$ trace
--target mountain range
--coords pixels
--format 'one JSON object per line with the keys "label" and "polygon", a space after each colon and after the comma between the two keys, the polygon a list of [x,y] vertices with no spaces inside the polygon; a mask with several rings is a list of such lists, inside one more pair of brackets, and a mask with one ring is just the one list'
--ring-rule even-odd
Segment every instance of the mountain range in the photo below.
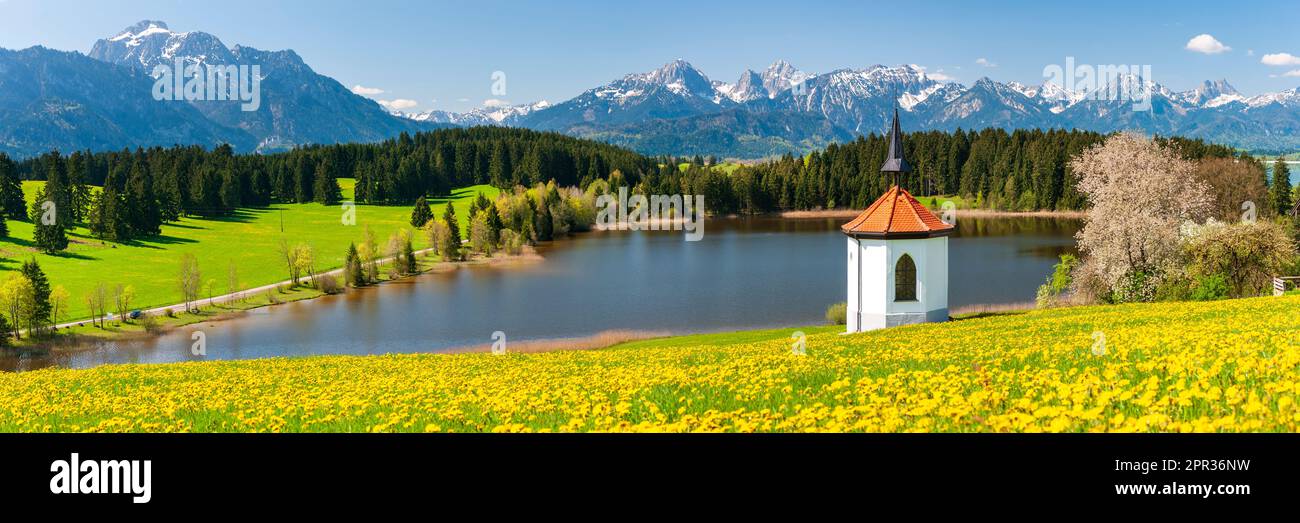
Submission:
{"label": "mountain range", "polygon": [[[1258,152],[1290,151],[1300,147],[1300,88],[1248,97],[1238,92],[1226,80],[1208,81],[1192,90],[1177,92],[1135,75],[1120,75],[1090,91],[1070,90],[1049,81],[1039,85],[995,81],[985,76],[969,85],[937,80],[915,65],[888,66],[876,65],[861,69],[842,69],[820,74],[807,74],[780,60],[760,73],[747,69],[735,83],[716,82],[683,60],[675,60],[652,72],[633,74],[584,92],[570,100],[542,107],[496,108],[496,118],[474,124],[521,126],[604,140],[652,154],[715,154],[728,157],[749,158],[808,150],[884,129],[895,106],[902,110],[905,127],[915,130],[1074,128],[1105,132],[1134,129],[1151,134],[1193,136]],[[1150,93],[1150,110],[1134,110],[1134,101]],[[440,121],[457,123],[457,115],[447,114]],[[1122,97],[1104,95],[1124,92]]]}
{"label": "mountain range", "polygon": [[[561,102],[487,106],[467,112],[430,111],[417,113],[392,112],[310,68],[293,50],[265,51],[245,46],[228,47],[217,37],[200,31],[176,32],[160,21],[143,21],[96,42],[88,55],[36,47],[17,51],[0,49],[0,151],[26,157],[54,149],[111,149],[153,145],[230,143],[239,151],[269,152],[306,144],[377,141],[403,133],[449,126],[504,125],[558,132],[605,141],[645,153],[755,158],[811,150],[885,129],[896,106],[907,130],[1074,128],[1105,132],[1130,129],[1155,134],[1195,137],[1258,152],[1289,152],[1300,148],[1300,88],[1246,97],[1224,80],[1208,81],[1192,90],[1177,92],[1137,75],[1123,75],[1092,91],[1070,90],[1051,82],[1032,85],[981,78],[969,85],[937,79],[916,65],[883,65],[810,74],[779,60],[761,71],[746,70],[734,83],[713,80],[685,60],[674,60],[657,69],[624,76]],[[159,102],[150,97],[153,67],[178,62],[188,65],[260,65],[262,109],[245,113],[236,101]],[[1132,101],[1093,96],[1096,92],[1151,93],[1150,111],[1134,111]]]}
{"label": "mountain range", "polygon": [[[229,142],[237,151],[275,151],[306,144],[376,141],[399,134],[440,127],[433,122],[418,122],[392,115],[374,101],[353,93],[333,79],[315,72],[293,50],[265,51],[245,46],[226,47],[216,36],[202,32],[176,32],[160,21],[143,21],[95,43],[88,55],[36,47],[15,51],[0,49],[0,152],[22,157],[54,150],[90,149],[95,150],[194,144],[208,146]],[[239,101],[158,101],[153,98],[154,77],[150,76],[156,65],[172,66],[178,59],[185,65],[259,65],[261,110],[242,112]]]}

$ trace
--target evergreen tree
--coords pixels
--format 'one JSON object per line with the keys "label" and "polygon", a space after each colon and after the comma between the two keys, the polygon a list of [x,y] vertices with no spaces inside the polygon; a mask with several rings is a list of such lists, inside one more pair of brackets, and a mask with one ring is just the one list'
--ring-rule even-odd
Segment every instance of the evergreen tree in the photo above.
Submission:
{"label": "evergreen tree", "polygon": [[1281,156],[1274,163],[1272,181],[1270,185],[1270,189],[1273,206],[1276,212],[1280,215],[1285,215],[1289,214],[1293,206],[1292,197],[1292,187],[1290,183],[1290,174],[1288,166]]}
{"label": "evergreen tree", "polygon": [[404,240],[401,260],[405,262],[406,266],[403,271],[407,274],[415,274],[418,270],[418,264],[411,239],[408,235]]}
{"label": "evergreen tree", "polygon": [[223,213],[231,213],[242,204],[242,196],[240,184],[237,176],[231,171],[227,170],[222,173],[221,185],[219,190],[221,205]]}
{"label": "evergreen tree", "polygon": [[460,229],[459,222],[456,216],[454,208],[450,201],[445,207],[443,219],[450,230],[450,236],[458,246],[461,242],[463,237]]}
{"label": "evergreen tree", "polygon": [[315,172],[312,193],[314,196],[314,201],[326,205],[335,205],[339,203],[341,199],[341,191],[338,184],[333,166],[328,162],[322,162]]}
{"label": "evergreen tree", "polygon": [[43,187],[37,189],[29,217],[34,225],[34,242],[39,250],[47,254],[51,254],[67,249],[68,243],[62,220],[55,207],[49,207],[54,201],[46,195],[46,191]]}
{"label": "evergreen tree", "polygon": [[155,197],[153,179],[143,158],[139,158],[133,165],[126,183],[125,210],[128,214],[129,233],[130,237],[151,236],[160,234],[161,218],[157,198]]}
{"label": "evergreen tree", "polygon": [[[431,209],[427,202],[426,197],[422,195],[417,198],[413,209],[410,220],[411,225],[418,228],[423,226],[429,222],[433,217]],[[447,205],[450,207],[450,203]]]}
{"label": "evergreen tree", "polygon": [[64,227],[69,227],[73,222],[71,195],[71,190],[67,178],[66,163],[57,150],[42,157],[46,170],[46,182],[44,186],[44,199],[53,203],[57,222]]}
{"label": "evergreen tree", "polygon": [[14,162],[6,155],[0,152],[0,214],[11,219],[24,219],[27,210],[20,181],[16,172]]}
{"label": "evergreen tree", "polygon": [[29,262],[24,262],[20,270],[30,283],[30,296],[24,297],[28,300],[28,327],[33,336],[43,330],[50,322],[51,309],[50,296],[51,290],[48,279],[36,260],[32,258]]}
{"label": "evergreen tree", "polygon": [[91,201],[91,192],[86,180],[88,176],[89,163],[93,157],[89,154],[77,150],[67,160],[67,181],[69,188],[70,217],[73,223],[81,223],[86,219],[85,214]]}
{"label": "evergreen tree", "polygon": [[316,165],[308,155],[304,153],[300,153],[297,160],[293,174],[293,197],[295,202],[300,203],[305,203],[313,200],[312,187],[313,189],[315,178],[315,169]]}
{"label": "evergreen tree", "polygon": [[349,247],[345,254],[344,277],[346,283],[354,287],[361,287],[367,285],[366,276],[363,267],[362,261],[355,243],[350,243]]}
{"label": "evergreen tree", "polygon": [[10,347],[10,339],[14,333],[14,329],[10,326],[7,315],[0,314],[0,347]]}

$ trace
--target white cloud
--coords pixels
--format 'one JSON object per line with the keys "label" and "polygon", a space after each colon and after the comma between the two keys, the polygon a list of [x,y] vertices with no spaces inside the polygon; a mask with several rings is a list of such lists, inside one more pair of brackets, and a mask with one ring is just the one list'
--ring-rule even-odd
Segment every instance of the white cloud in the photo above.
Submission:
{"label": "white cloud", "polygon": [[1219,54],[1232,49],[1208,34],[1202,34],[1194,37],[1187,42],[1185,48],[1190,51],[1206,54]]}
{"label": "white cloud", "polygon": [[376,100],[376,102],[390,110],[405,110],[419,106],[417,101],[406,99],[396,99],[392,100]]}
{"label": "white cloud", "polygon": [[1249,56],[1254,56],[1254,50],[1252,49],[1248,49],[1246,53],[1248,57]]}
{"label": "white cloud", "polygon": [[351,92],[358,95],[367,96],[371,96],[381,94],[385,92],[383,89],[369,87],[365,87],[360,85],[355,85],[351,88]]}
{"label": "white cloud", "polygon": [[942,69],[932,72],[925,72],[926,76],[936,81],[942,82],[946,82],[955,81],[955,78],[944,73]]}
{"label": "white cloud", "polygon": [[469,102],[469,99],[467,98],[459,98],[455,101],[462,103],[467,102]]}
{"label": "white cloud", "polygon": [[510,102],[506,100],[496,99],[488,99],[483,101],[483,106],[493,108],[511,106]]}
{"label": "white cloud", "polygon": [[984,67],[993,68],[997,67],[998,64],[990,61],[983,57],[981,57],[977,59],[976,58],[975,63]]}
{"label": "white cloud", "polygon": [[1261,59],[1262,64],[1273,66],[1287,66],[1300,65],[1300,57],[1283,52],[1284,53],[1279,53],[1265,54]]}
{"label": "white cloud", "polygon": [[1297,70],[1292,70],[1282,74],[1283,77],[1300,77],[1300,69],[1295,69]]}
{"label": "white cloud", "polygon": [[949,75],[945,74],[943,69],[939,69],[933,72],[929,71],[927,67],[915,64],[911,64],[912,66],[918,69],[927,77],[935,81],[944,82],[948,82],[955,81],[955,78]]}

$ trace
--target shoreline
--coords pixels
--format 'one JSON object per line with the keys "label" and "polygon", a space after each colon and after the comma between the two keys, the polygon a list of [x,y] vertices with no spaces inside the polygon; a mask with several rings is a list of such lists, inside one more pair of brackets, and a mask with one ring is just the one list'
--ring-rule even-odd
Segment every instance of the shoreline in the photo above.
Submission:
{"label": "shoreline", "polygon": [[[207,302],[206,309],[200,306],[197,313],[181,312],[176,316],[167,316],[167,311],[175,312],[177,308],[184,308],[184,304],[155,307],[140,311],[159,320],[160,324],[152,331],[145,328],[139,319],[128,322],[117,319],[105,319],[106,327],[94,327],[87,318],[55,325],[55,336],[34,342],[29,337],[21,341],[21,345],[0,348],[0,354],[48,353],[70,354],[81,352],[86,344],[105,341],[136,340],[159,337],[180,328],[196,324],[229,321],[246,315],[251,311],[318,299],[323,297],[346,294],[356,288],[344,286],[341,292],[327,293],[304,283],[294,286],[289,280],[232,293],[195,300],[196,304]],[[418,272],[393,278],[381,274],[380,279],[366,287],[377,287],[394,282],[405,281],[427,274],[450,272],[465,267],[488,267],[537,263],[546,260],[531,246],[525,246],[520,255],[497,254],[490,258],[474,257],[463,261],[449,262],[440,260],[429,262],[427,256],[420,260],[421,256],[433,250],[423,249],[414,253],[419,261]],[[277,296],[276,300],[243,307],[222,307],[233,303],[246,304],[246,299],[264,295]],[[316,274],[317,278],[324,275],[340,276],[344,269],[338,268]],[[60,332],[80,328],[93,329],[94,334],[75,332]],[[301,295],[282,298],[278,295],[300,292]],[[381,265],[393,261],[387,258],[379,261]],[[299,281],[311,281],[307,276]]]}
{"label": "shoreline", "polygon": [[[140,321],[106,320],[108,327],[93,327],[88,318],[61,323],[55,326],[57,334],[52,338],[31,342],[29,337],[14,346],[0,349],[0,353],[17,354],[31,353],[72,354],[87,349],[86,344],[120,340],[138,340],[161,336],[180,328],[196,324],[227,321],[237,319],[255,310],[350,292],[351,286],[337,293],[326,293],[304,283],[294,286],[288,280],[198,300],[194,303],[208,302],[198,313],[180,312],[184,305],[180,303],[144,309],[140,311],[159,320],[159,325],[151,330],[145,329]],[[548,352],[556,350],[595,350],[627,342],[675,335],[671,332],[616,329],[585,336],[516,342],[512,352]],[[366,287],[376,287],[388,283],[407,280],[426,274],[450,272],[465,267],[497,267],[536,263],[546,260],[534,246],[525,246],[522,254],[511,256],[497,254],[489,258],[478,256],[459,262],[429,261],[426,255],[433,250],[428,248],[414,252],[420,262],[419,272],[390,279],[382,275],[380,280]],[[1087,214],[1082,211],[1040,211],[1022,212],[967,209],[958,211],[959,215],[970,217],[1026,217],[1081,218]],[[792,220],[836,218],[853,218],[862,211],[850,209],[829,210],[789,211],[756,215]],[[490,345],[451,348],[447,353],[479,352],[490,350]],[[344,269],[336,268],[316,274],[339,277]],[[682,219],[668,219],[657,225],[681,224]],[[627,227],[602,228],[593,226],[593,231],[623,230]],[[258,299],[266,295],[266,303],[246,303],[250,299]],[[1022,309],[1024,304],[1004,304],[1014,306],[1006,310]],[[392,259],[384,258],[379,263],[391,263]],[[732,218],[737,215],[713,217]],[[69,332],[84,329],[88,332]],[[966,312],[992,312],[987,310]]]}
{"label": "shoreline", "polygon": [[[1042,218],[1084,219],[1087,215],[1086,211],[1006,211],[986,209],[956,209],[957,217],[982,218],[1018,218],[1023,217]],[[852,219],[861,214],[863,210],[847,209],[829,209],[825,210],[783,211],[772,215],[785,219],[814,219],[831,218]]]}

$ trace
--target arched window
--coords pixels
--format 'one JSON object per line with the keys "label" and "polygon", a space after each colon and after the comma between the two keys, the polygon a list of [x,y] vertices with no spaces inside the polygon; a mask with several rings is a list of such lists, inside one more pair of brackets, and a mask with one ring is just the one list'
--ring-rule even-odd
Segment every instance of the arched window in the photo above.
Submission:
{"label": "arched window", "polygon": [[915,263],[909,255],[905,254],[897,261],[895,269],[895,301],[916,301],[917,276]]}

